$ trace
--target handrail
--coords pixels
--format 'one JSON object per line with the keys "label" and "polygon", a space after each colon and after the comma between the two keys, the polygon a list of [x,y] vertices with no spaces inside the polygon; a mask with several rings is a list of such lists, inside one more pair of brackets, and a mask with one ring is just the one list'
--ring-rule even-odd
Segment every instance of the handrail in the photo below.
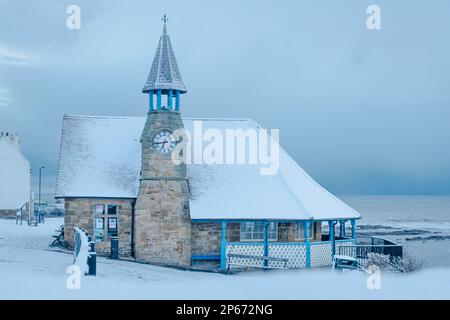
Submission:
{"label": "handrail", "polygon": [[399,244],[393,241],[386,238],[380,237],[376,237],[365,235],[359,235],[358,233],[356,240],[358,240],[358,238],[368,239],[375,240],[381,240],[385,242],[389,243],[393,245],[397,245],[401,246],[401,244]]}

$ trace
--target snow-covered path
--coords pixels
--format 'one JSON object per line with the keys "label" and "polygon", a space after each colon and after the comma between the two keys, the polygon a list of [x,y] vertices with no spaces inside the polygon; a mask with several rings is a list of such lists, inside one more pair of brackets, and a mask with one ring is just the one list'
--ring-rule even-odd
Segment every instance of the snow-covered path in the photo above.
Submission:
{"label": "snow-covered path", "polygon": [[320,271],[316,270],[252,272],[229,276],[214,273],[190,272],[123,261],[115,261],[99,257],[97,267],[98,277],[83,277],[80,290],[69,290],[66,286],[66,269],[72,262],[72,254],[51,251],[48,245],[51,241],[51,235],[62,223],[62,219],[47,219],[46,223],[38,227],[16,226],[14,221],[0,219],[0,299],[166,299],[390,299],[394,298],[409,299],[450,299],[450,269],[430,269],[414,274],[407,275],[397,274],[381,274],[381,290],[368,290],[367,285],[368,276],[360,272],[338,273],[325,270]]}

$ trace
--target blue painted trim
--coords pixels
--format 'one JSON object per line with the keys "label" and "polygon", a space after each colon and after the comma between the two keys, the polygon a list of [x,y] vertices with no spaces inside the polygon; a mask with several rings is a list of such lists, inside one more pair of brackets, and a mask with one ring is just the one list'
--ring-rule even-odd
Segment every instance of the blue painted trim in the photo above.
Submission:
{"label": "blue painted trim", "polygon": [[[269,247],[272,246],[290,245],[291,246],[304,246],[306,245],[305,242],[275,242],[269,241]],[[227,243],[227,245],[232,245],[251,246],[253,245],[264,246],[264,242],[229,242],[231,243]],[[325,242],[312,242],[309,244],[331,243],[327,241]]]}
{"label": "blue painted trim", "polygon": [[192,256],[192,260],[220,260],[221,258],[221,256],[219,255],[215,255],[211,254],[213,255],[194,255]]}
{"label": "blue painted trim", "polygon": [[258,245],[263,246],[264,244],[264,242],[231,242],[227,244],[230,245],[240,245],[247,246]]}
{"label": "blue painted trim", "polygon": [[168,109],[171,110],[172,110],[173,102],[173,90],[169,90],[168,95]]}
{"label": "blue painted trim", "polygon": [[[332,220],[326,219],[300,219],[296,220],[286,219],[239,219],[233,218],[229,219],[223,218],[213,219],[203,218],[205,219],[199,218],[201,219],[191,219],[191,222],[196,223],[212,222],[219,223],[222,221],[226,221],[230,223],[233,222],[261,222],[266,221],[270,222],[287,223],[293,223],[305,221],[316,222],[328,222]],[[359,220],[361,218],[355,218],[355,220]]]}
{"label": "blue painted trim", "polygon": [[331,220],[329,222],[329,237],[331,242],[332,248],[332,257],[334,257],[335,253],[335,241],[334,226],[334,222],[335,221]]}
{"label": "blue painted trim", "polygon": [[149,110],[150,112],[154,111],[153,95],[153,91],[150,91],[149,94]]}
{"label": "blue painted trim", "polygon": [[306,247],[306,268],[310,268],[311,266],[311,249],[309,235],[310,222],[309,221],[305,221],[304,235]]}
{"label": "blue painted trim", "polygon": [[228,223],[232,223],[253,222],[263,222],[268,221],[266,222],[285,223],[295,223],[304,221],[317,222],[321,222],[321,220],[280,220],[260,219],[191,219],[192,224],[193,223],[219,223],[222,221],[227,221]]}
{"label": "blue painted trim", "polygon": [[307,244],[304,242],[269,242],[269,245],[272,246],[282,245],[295,246],[304,246]]}
{"label": "blue painted trim", "polygon": [[220,267],[222,271],[226,271],[226,263],[227,265],[226,258],[226,228],[227,222],[223,221],[221,223],[221,248],[220,263]]}
{"label": "blue painted trim", "polygon": [[354,219],[351,220],[352,232],[352,239],[355,240],[356,240],[356,220]]}
{"label": "blue painted trim", "polygon": [[175,111],[180,112],[180,92],[178,91],[177,90],[175,94],[176,96],[176,106]]}
{"label": "blue painted trim", "polygon": [[[265,221],[264,224],[264,256],[268,257],[269,255],[269,234],[268,236],[269,230],[269,222]],[[268,267],[268,259],[264,260],[264,266],[267,267]]]}
{"label": "blue painted trim", "polygon": [[157,90],[157,110],[160,111],[161,111],[162,96],[162,92],[161,90]]}

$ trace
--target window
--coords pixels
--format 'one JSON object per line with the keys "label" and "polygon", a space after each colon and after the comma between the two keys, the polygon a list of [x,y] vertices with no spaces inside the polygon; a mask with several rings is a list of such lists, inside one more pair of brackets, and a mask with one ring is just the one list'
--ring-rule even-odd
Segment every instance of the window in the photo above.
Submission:
{"label": "window", "polygon": [[[296,233],[296,240],[304,240],[305,238],[305,223],[303,222],[297,222]],[[309,239],[313,239],[314,237],[314,232],[313,234],[314,227],[314,223],[310,223],[309,228]]]}
{"label": "window", "polygon": [[[240,224],[240,241],[260,241],[264,240],[264,222],[245,222]],[[274,222],[270,222],[268,226],[268,236],[270,241],[276,241],[278,237],[278,224]]]}
{"label": "window", "polygon": [[[108,239],[113,236],[118,236],[118,220],[117,216],[118,212],[118,206],[113,204],[109,205],[97,204],[93,206],[94,224],[94,235],[95,241],[100,242],[104,241]],[[104,237],[107,235],[107,238]]]}
{"label": "window", "polygon": [[116,215],[117,213],[117,205],[108,205],[107,207],[108,215]]}

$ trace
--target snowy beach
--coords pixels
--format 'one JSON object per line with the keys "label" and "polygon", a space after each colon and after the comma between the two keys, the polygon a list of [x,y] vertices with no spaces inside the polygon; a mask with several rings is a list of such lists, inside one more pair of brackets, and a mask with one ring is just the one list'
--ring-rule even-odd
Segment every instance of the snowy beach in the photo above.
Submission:
{"label": "snowy beach", "polygon": [[212,273],[183,271],[124,261],[117,261],[99,257],[97,267],[97,277],[83,277],[80,290],[69,290],[66,285],[67,278],[66,269],[72,262],[73,256],[69,253],[51,249],[48,245],[52,239],[51,235],[63,222],[63,218],[52,218],[37,227],[17,226],[14,220],[0,220],[0,299],[450,299],[450,290],[441,284],[450,282],[450,268],[428,268],[419,272],[410,274],[381,274],[381,289],[368,289],[367,283],[369,276],[362,272],[339,273],[326,269],[259,272],[249,272],[232,275]]}

